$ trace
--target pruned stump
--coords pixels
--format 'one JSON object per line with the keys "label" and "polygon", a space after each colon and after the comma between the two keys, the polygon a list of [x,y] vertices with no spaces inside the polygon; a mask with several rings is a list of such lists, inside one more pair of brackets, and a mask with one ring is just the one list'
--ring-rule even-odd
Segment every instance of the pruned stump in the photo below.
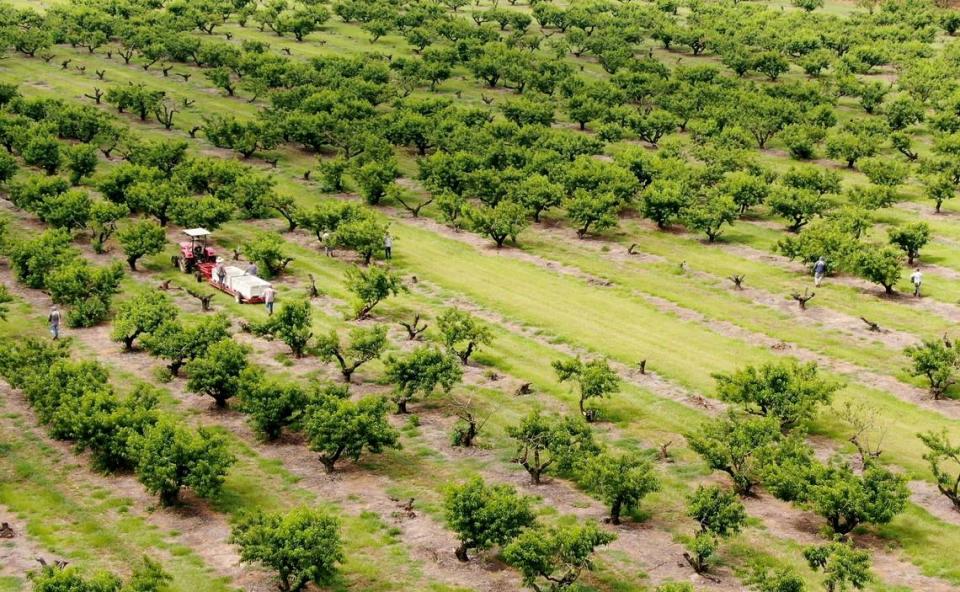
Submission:
{"label": "pruned stump", "polygon": [[802,295],[796,292],[791,294],[791,298],[795,300],[798,304],[800,310],[806,310],[806,306],[809,301],[815,297],[815,292],[809,292],[809,290],[805,288]]}

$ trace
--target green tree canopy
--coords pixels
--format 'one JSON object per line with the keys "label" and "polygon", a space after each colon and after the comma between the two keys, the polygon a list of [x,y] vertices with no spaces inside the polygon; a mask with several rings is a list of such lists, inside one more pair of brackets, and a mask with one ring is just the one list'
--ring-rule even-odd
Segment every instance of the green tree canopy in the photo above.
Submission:
{"label": "green tree canopy", "polygon": [[732,480],[736,491],[742,495],[749,495],[760,480],[760,471],[762,464],[762,450],[776,442],[780,435],[780,421],[775,417],[741,417],[731,412],[727,416],[705,422],[698,431],[686,435],[687,442],[694,451],[701,455],[711,468],[727,473]]}
{"label": "green tree canopy", "polygon": [[895,286],[902,274],[901,256],[898,250],[889,246],[864,245],[852,255],[850,265],[854,272],[859,276],[873,283],[881,285],[884,289],[886,294],[892,294]]}
{"label": "green tree canopy", "polygon": [[352,268],[347,271],[346,277],[347,289],[357,298],[354,305],[355,319],[361,319],[366,318],[377,304],[391,295],[397,296],[408,290],[399,275],[387,268],[374,266],[367,269]]}
{"label": "green tree canopy", "polygon": [[189,360],[185,368],[188,375],[187,388],[197,394],[212,396],[217,407],[225,407],[228,400],[238,393],[241,383],[241,375],[248,366],[247,356],[250,348],[228,338],[209,345],[204,353]]}
{"label": "green tree canopy", "polygon": [[386,327],[382,325],[377,325],[373,327],[356,327],[349,332],[349,344],[343,345],[335,330],[331,331],[329,335],[318,337],[316,346],[318,354],[324,361],[336,360],[339,366],[345,382],[349,383],[354,372],[362,365],[379,358],[387,346]]}
{"label": "green tree canopy", "polygon": [[924,222],[918,222],[892,228],[888,232],[889,240],[890,244],[897,247],[902,250],[907,257],[909,265],[913,265],[916,259],[919,257],[920,251],[928,242],[930,238],[930,229],[928,224]]}
{"label": "green tree canopy", "polygon": [[612,193],[605,193],[594,195],[583,189],[576,189],[572,195],[564,200],[563,204],[568,217],[577,227],[577,238],[584,238],[590,232],[598,233],[616,226],[618,221],[618,215],[623,205],[621,201]]}
{"label": "green tree canopy", "polygon": [[470,357],[482,346],[490,343],[494,337],[487,326],[468,313],[457,308],[449,308],[437,317],[437,327],[441,334],[442,341],[450,352],[458,357],[463,364],[467,364]]}
{"label": "green tree canopy", "polygon": [[905,477],[893,473],[887,469],[871,464],[866,467],[861,475],[856,475],[848,464],[834,462],[821,474],[810,488],[810,506],[825,519],[836,534],[846,535],[863,523],[886,524],[905,509],[909,494]]}
{"label": "green tree canopy", "polygon": [[917,435],[928,449],[922,456],[929,464],[939,491],[950,500],[956,510],[960,511],[960,445],[953,445],[946,432],[937,433],[930,431]]}
{"label": "green tree canopy", "polygon": [[545,416],[538,410],[534,410],[520,421],[520,425],[507,427],[507,434],[516,441],[518,446],[516,461],[527,470],[533,484],[540,484],[542,476],[552,468],[561,473],[569,473],[596,456],[601,450],[595,442],[589,426],[581,417],[552,418]]}
{"label": "green tree canopy", "polygon": [[276,314],[269,316],[266,320],[252,325],[252,330],[256,333],[280,340],[289,347],[293,355],[297,358],[301,358],[304,354],[313,335],[312,328],[312,306],[309,300],[298,300],[282,305]]}
{"label": "green tree canopy", "polygon": [[135,340],[143,333],[151,333],[165,322],[174,320],[178,314],[178,310],[167,295],[161,292],[153,291],[144,291],[120,304],[114,319],[112,332],[111,336],[113,340],[123,342],[125,351],[132,349]]}
{"label": "green tree canopy", "polygon": [[153,255],[162,251],[166,244],[166,238],[164,230],[160,225],[149,220],[140,220],[122,227],[117,233],[117,239],[124,251],[130,269],[135,271],[137,260],[146,255]]}
{"label": "green tree canopy", "polygon": [[825,577],[823,583],[824,589],[828,592],[841,592],[851,589],[862,590],[871,582],[873,578],[870,572],[870,556],[867,551],[855,549],[850,543],[834,542],[829,544],[816,547],[809,547],[803,550],[804,557],[812,569],[823,572]]}
{"label": "green tree canopy", "polygon": [[512,242],[516,243],[519,235],[529,224],[527,219],[528,213],[525,207],[518,203],[504,199],[492,207],[485,205],[469,208],[466,212],[466,216],[472,230],[490,237],[495,243],[497,248],[501,248],[509,237]]}
{"label": "green tree canopy", "polygon": [[394,387],[393,401],[397,404],[397,413],[407,413],[407,403],[419,395],[428,396],[439,387],[447,393],[462,380],[463,374],[462,367],[457,358],[434,347],[425,345],[416,348],[408,353],[398,357],[391,355],[385,361],[386,377]]}
{"label": "green tree canopy", "polygon": [[603,529],[594,522],[589,521],[582,524],[566,525],[545,529],[531,528],[523,531],[502,550],[505,561],[520,570],[525,584],[536,590],[555,592],[567,589],[575,583],[584,571],[592,571],[594,567],[592,556],[597,547],[603,546],[616,539],[616,535]]}
{"label": "green tree canopy", "polygon": [[330,582],[337,572],[337,564],[345,559],[341,538],[339,520],[321,510],[301,506],[283,514],[267,514],[259,512],[243,516],[233,525],[230,540],[239,547],[241,560],[248,563],[256,563],[275,571],[281,592],[298,592],[312,582],[321,585]]}
{"label": "green tree canopy", "polygon": [[138,478],[151,493],[159,495],[162,505],[172,505],[178,501],[180,490],[184,487],[190,487],[198,496],[212,498],[220,493],[226,472],[235,461],[235,457],[228,450],[226,437],[203,427],[192,431],[178,425],[171,419],[162,419],[142,436],[136,439],[134,445],[139,452],[136,472]]}
{"label": "green tree canopy", "polygon": [[270,278],[280,275],[292,259],[287,254],[284,241],[281,236],[275,233],[264,232],[257,235],[250,241],[243,244],[242,252],[249,260],[257,263],[259,272],[263,277]]}
{"label": "green tree canopy", "polygon": [[688,551],[683,556],[698,574],[708,571],[719,544],[720,539],[729,537],[741,531],[746,521],[746,513],[744,507],[735,494],[716,486],[700,486],[688,498],[687,514],[697,522],[699,530],[685,545]]}
{"label": "green tree canopy", "polygon": [[927,339],[920,344],[908,346],[904,351],[911,362],[910,373],[914,376],[923,376],[928,380],[930,393],[938,400],[944,396],[948,388],[956,382],[956,374],[957,368],[960,363],[960,356],[953,344],[940,339]]}
{"label": "green tree canopy", "polygon": [[469,560],[468,553],[470,549],[484,550],[496,545],[504,546],[520,534],[523,529],[532,526],[536,520],[532,508],[532,498],[519,495],[510,485],[488,485],[478,476],[464,483],[451,485],[445,490],[444,503],[446,520],[451,529],[457,533],[460,543],[454,552],[459,560],[464,562]]}
{"label": "green tree canopy", "polygon": [[580,478],[586,488],[602,499],[610,508],[610,519],[613,524],[619,524],[622,511],[632,511],[638,508],[643,497],[660,489],[660,483],[649,460],[637,454],[626,454],[618,456],[607,454],[600,454],[584,464]]}
{"label": "green tree canopy", "polygon": [[205,355],[210,346],[228,338],[229,320],[223,315],[203,316],[194,322],[167,321],[155,328],[151,333],[144,335],[141,339],[142,346],[153,355],[169,360],[168,368],[175,377],[186,362]]}
{"label": "green tree canopy", "polygon": [[722,400],[740,405],[750,413],[776,418],[780,423],[781,430],[785,431],[804,424],[815,417],[818,407],[829,404],[839,385],[819,376],[815,363],[802,364],[792,361],[765,364],[759,367],[750,366],[730,374],[714,374],[717,384],[717,395]]}
{"label": "green tree canopy", "polygon": [[592,399],[606,397],[620,390],[621,379],[611,367],[606,359],[596,359],[584,362],[577,358],[566,360],[556,360],[551,364],[561,382],[572,381],[578,385],[579,397],[579,409],[582,415],[589,421],[595,417],[595,411],[586,409],[585,403]]}
{"label": "green tree canopy", "polygon": [[355,401],[325,393],[320,395],[317,401],[309,407],[303,426],[312,450],[320,453],[320,460],[327,472],[334,472],[336,463],[342,458],[348,458],[356,462],[365,450],[374,453],[380,453],[386,448],[399,448],[398,435],[386,419],[386,401],[378,397],[368,397]]}

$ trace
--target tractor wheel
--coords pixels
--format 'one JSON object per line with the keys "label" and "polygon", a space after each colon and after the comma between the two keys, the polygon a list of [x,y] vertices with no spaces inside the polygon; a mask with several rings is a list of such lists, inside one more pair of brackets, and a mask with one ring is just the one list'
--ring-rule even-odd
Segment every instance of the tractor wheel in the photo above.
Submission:
{"label": "tractor wheel", "polygon": [[243,303],[243,299],[242,295],[238,292],[234,294],[235,301],[238,305]]}
{"label": "tractor wheel", "polygon": [[179,270],[183,273],[190,273],[190,268],[189,261],[183,257],[178,257],[178,264]]}

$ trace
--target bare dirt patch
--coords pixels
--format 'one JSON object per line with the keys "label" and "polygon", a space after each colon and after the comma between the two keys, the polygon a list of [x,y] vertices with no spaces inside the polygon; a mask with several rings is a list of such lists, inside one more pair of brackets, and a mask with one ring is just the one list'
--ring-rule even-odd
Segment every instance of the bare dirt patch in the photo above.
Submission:
{"label": "bare dirt patch", "polygon": [[911,481],[909,485],[911,492],[911,501],[915,503],[931,514],[939,519],[952,524],[960,525],[960,513],[947,498],[940,493],[935,484],[925,481]]}
{"label": "bare dirt patch", "polygon": [[27,523],[21,520],[4,505],[0,505],[0,523],[7,523],[13,531],[13,538],[0,538],[0,576],[7,576],[24,578],[28,572],[39,567],[36,557],[43,557],[51,562],[56,558],[46,551],[27,534]]}

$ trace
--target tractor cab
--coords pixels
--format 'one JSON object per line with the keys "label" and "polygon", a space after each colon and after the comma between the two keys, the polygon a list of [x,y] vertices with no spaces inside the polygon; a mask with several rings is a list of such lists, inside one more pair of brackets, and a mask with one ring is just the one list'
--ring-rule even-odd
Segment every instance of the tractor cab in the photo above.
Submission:
{"label": "tractor cab", "polygon": [[190,229],[185,229],[183,233],[189,239],[179,242],[180,254],[177,258],[177,264],[181,271],[188,273],[194,271],[200,264],[210,264],[214,262],[216,258],[216,254],[213,248],[208,246],[208,238],[211,233],[207,230],[203,228],[194,228]]}

